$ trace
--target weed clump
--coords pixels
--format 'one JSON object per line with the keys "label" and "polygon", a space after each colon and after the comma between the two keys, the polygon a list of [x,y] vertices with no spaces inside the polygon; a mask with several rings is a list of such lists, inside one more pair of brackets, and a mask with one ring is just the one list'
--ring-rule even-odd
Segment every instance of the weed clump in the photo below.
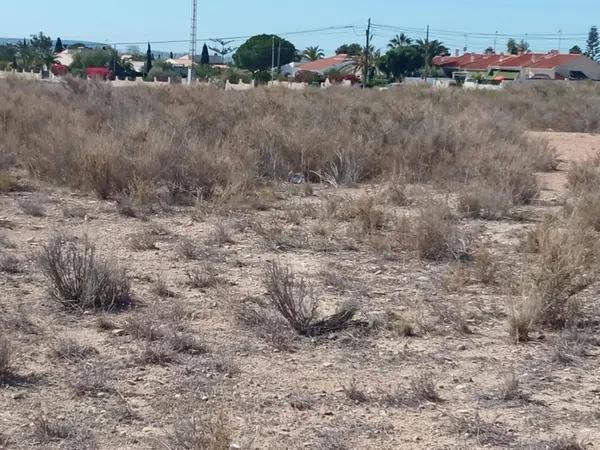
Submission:
{"label": "weed clump", "polygon": [[130,280],[125,271],[117,267],[115,263],[106,259],[102,259],[97,256],[95,247],[86,236],[80,246],[73,239],[60,233],[51,237],[47,243],[43,245],[39,257],[39,262],[43,273],[50,284],[50,291],[53,298],[69,309],[95,309],[109,311],[131,306],[133,300],[131,291]]}

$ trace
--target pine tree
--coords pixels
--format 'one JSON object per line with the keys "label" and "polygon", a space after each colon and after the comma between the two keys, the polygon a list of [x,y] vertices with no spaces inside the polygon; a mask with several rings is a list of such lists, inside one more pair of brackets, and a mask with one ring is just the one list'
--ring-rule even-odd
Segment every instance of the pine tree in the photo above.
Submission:
{"label": "pine tree", "polygon": [[61,53],[63,50],[64,52],[64,47],[62,41],[60,37],[58,37],[55,44],[54,53]]}
{"label": "pine tree", "polygon": [[586,51],[585,55],[590,58],[596,61],[600,61],[600,38],[598,32],[597,26],[592,26],[588,35]]}
{"label": "pine tree", "polygon": [[153,57],[150,44],[149,42],[148,45],[146,56],[146,60],[145,69],[146,75],[149,73],[152,68],[152,61]]}
{"label": "pine tree", "polygon": [[581,49],[578,45],[574,45],[569,51],[570,54],[581,54],[583,53]]}
{"label": "pine tree", "polygon": [[206,44],[204,44],[202,50],[200,61],[200,64],[203,65],[208,65],[210,61],[209,55],[208,48]]}
{"label": "pine tree", "polygon": [[169,58],[172,59],[174,59],[174,55],[173,52],[170,52]]}

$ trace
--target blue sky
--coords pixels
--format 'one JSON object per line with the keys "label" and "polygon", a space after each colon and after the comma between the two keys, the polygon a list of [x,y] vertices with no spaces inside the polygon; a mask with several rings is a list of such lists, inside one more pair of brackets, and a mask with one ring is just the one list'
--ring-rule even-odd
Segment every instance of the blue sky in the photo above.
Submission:
{"label": "blue sky", "polygon": [[[377,25],[387,25],[395,28],[374,27],[374,44],[383,49],[386,43],[395,33],[403,30],[415,37],[424,36],[427,23],[432,27],[432,37],[443,41],[453,50],[467,46],[468,50],[479,51],[494,44],[494,32],[499,31],[498,50],[504,49],[507,34],[513,34],[517,39],[526,38],[532,45],[533,50],[555,49],[559,46],[558,30],[563,29],[562,51],[566,50],[575,44],[584,45],[586,34],[592,24],[600,25],[600,0],[594,0],[431,0],[427,1],[363,0],[303,0],[292,2],[269,0],[199,0],[198,38],[241,36],[263,33],[281,33],[329,27],[351,26],[355,27],[285,36],[301,50],[309,45],[320,45],[329,54],[342,42],[364,42],[364,29],[369,16]],[[23,37],[41,30],[54,37],[114,43],[185,40],[189,37],[191,0],[154,1],[150,0],[27,0],[29,1],[3,1],[0,37]],[[153,47],[160,50],[186,51],[186,43],[157,44]],[[485,33],[491,36],[477,35],[473,33]],[[235,43],[242,44],[243,38]]]}

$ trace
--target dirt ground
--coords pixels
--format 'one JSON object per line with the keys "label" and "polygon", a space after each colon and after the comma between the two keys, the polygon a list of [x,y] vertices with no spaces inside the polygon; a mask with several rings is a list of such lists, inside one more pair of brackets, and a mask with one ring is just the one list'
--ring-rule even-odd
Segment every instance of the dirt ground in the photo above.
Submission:
{"label": "dirt ground", "polygon": [[[511,296],[510,279],[528,264],[518,250],[521,239],[545,214],[558,212],[569,162],[600,152],[600,136],[548,132],[538,133],[556,147],[562,160],[559,171],[541,176],[546,187],[539,202],[519,209],[520,216],[500,221],[462,220],[462,226],[477,233],[477,245],[493,253],[492,282],[483,283],[469,264],[422,262],[413,253],[389,250],[388,236],[358,237],[351,222],[326,215],[331,204],[379,191],[378,186],[337,189],[314,186],[311,194],[301,187],[286,185],[268,192],[272,199],[263,204],[215,213],[200,207],[178,208],[141,218],[119,215],[115,202],[98,200],[91,195],[40,185],[29,191],[0,195],[0,251],[20,258],[19,273],[0,273],[0,322],[14,347],[13,374],[0,388],[0,448],[97,448],[108,449],[197,448],[175,443],[174,436],[196,416],[204,428],[221,430],[230,435],[233,449],[550,449],[559,439],[575,437],[586,448],[600,448],[600,343],[594,340],[599,329],[596,285],[583,295],[590,318],[584,350],[569,358],[556,358],[560,333],[536,331],[533,341],[515,346],[507,332],[507,314]],[[238,320],[235,313],[240,302],[265,301],[263,278],[266,263],[275,260],[288,265],[312,287],[326,314],[350,299],[359,304],[363,321],[373,323],[390,311],[413,325],[415,336],[403,336],[393,327],[347,330],[317,338],[280,337],[278,342]],[[55,229],[91,238],[101,255],[113,257],[131,274],[137,308],[103,317],[115,326],[100,327],[98,313],[67,311],[47,293],[48,284],[36,263],[36,255]],[[181,352],[154,363],[143,357],[150,344],[134,336],[126,324],[140,316],[153,317],[180,307],[184,310],[184,330],[204,342],[208,352]],[[177,250],[184,237],[202,245],[205,252],[199,260],[184,259]],[[85,354],[62,356],[55,351],[67,337],[87,346]],[[198,289],[186,281],[195,268],[211,274],[212,282]],[[130,243],[136,233],[150,234],[155,248],[132,251]],[[415,387],[429,379],[440,399],[414,397]],[[43,432],[44,423],[72,425],[78,433]],[[387,213],[392,224],[412,207],[389,207]],[[518,395],[506,395],[509,379],[519,380]],[[43,205],[43,216],[32,216],[26,202]],[[167,296],[157,290],[158,279],[171,293]]]}

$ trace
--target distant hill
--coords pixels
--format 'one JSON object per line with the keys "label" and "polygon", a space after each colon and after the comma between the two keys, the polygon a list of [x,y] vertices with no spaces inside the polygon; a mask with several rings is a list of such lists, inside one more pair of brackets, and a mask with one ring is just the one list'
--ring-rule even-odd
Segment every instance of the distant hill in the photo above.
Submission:
{"label": "distant hill", "polygon": [[[63,40],[63,45],[67,46],[78,43],[81,43],[89,47],[96,47],[101,46],[106,44],[96,42],[81,40]],[[7,44],[15,44],[22,41],[24,38],[6,38],[0,37],[0,45]],[[29,39],[29,37],[26,38]]]}

